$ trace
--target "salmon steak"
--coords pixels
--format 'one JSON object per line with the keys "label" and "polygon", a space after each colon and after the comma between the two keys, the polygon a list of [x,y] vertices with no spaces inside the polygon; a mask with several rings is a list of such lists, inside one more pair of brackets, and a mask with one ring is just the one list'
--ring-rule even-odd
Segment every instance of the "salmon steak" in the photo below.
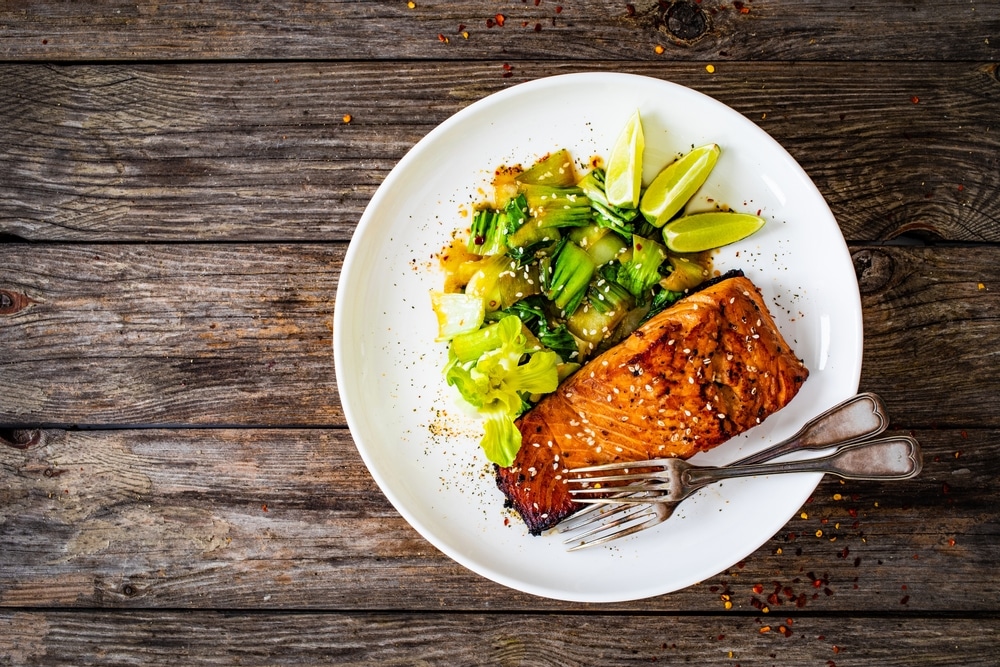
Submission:
{"label": "salmon steak", "polygon": [[534,536],[550,528],[582,507],[571,498],[567,481],[571,469],[585,466],[668,457],[686,458],[711,449],[758,424],[790,402],[808,377],[808,369],[785,342],[755,285],[737,270],[710,282],[654,316],[623,341],[595,357],[516,421],[523,442],[511,467],[496,467],[497,486]]}

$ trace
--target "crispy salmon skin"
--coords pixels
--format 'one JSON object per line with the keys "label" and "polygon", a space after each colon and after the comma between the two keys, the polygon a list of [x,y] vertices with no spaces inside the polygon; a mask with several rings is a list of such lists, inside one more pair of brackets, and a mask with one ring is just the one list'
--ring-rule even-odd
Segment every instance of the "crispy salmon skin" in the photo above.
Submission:
{"label": "crispy salmon skin", "polygon": [[512,466],[496,469],[497,485],[523,519],[531,534],[539,534],[579,509],[569,495],[566,480],[569,469],[583,466],[673,456],[685,458],[714,447],[756,425],[790,402],[808,377],[808,370],[783,339],[754,283],[737,271],[687,296],[654,317],[618,345],[597,356],[517,421],[523,442]]}

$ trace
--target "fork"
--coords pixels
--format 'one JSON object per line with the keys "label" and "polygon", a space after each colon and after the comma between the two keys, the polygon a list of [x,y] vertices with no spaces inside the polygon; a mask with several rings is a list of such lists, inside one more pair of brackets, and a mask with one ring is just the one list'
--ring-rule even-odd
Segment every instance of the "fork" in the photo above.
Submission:
{"label": "fork", "polygon": [[[894,436],[880,439],[857,442],[839,447],[831,454],[816,459],[733,466],[697,466],[679,458],[617,463],[574,469],[575,474],[613,473],[571,478],[569,482],[585,485],[570,491],[577,502],[637,506],[643,508],[635,514],[622,517],[617,522],[603,523],[597,528],[566,542],[578,541],[570,551],[603,543],[665,521],[679,503],[704,486],[726,479],[742,477],[804,472],[819,472],[853,480],[905,480],[916,476],[922,468],[920,445],[914,438],[907,436]],[[600,534],[608,529],[623,526],[612,533]],[[627,525],[625,521],[633,522],[638,519],[643,521],[636,525]],[[612,497],[606,496],[610,489],[616,494]]]}
{"label": "fork", "polygon": [[[880,434],[889,425],[884,405],[877,395],[868,392],[854,395],[810,420],[794,435],[762,451],[739,460],[731,465],[745,465],[773,459],[793,451],[825,449],[835,445],[853,443]],[[623,527],[603,541],[624,536],[662,522],[669,518],[672,508],[668,511],[665,505],[638,508],[633,504],[620,504],[616,506],[594,504],[565,519],[556,527],[556,531],[563,533],[588,528],[592,529],[579,537],[585,538],[611,528]]]}

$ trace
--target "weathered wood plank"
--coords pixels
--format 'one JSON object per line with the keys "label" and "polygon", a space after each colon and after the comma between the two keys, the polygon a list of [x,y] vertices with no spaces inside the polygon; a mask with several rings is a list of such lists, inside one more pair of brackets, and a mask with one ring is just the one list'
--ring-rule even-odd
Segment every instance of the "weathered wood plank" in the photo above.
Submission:
{"label": "weathered wood plank", "polygon": [[311,59],[341,58],[498,59],[555,58],[632,60],[636,59],[841,60],[995,59],[1000,7],[994,0],[983,0],[972,5],[958,0],[903,5],[875,2],[831,3],[820,0],[756,0],[731,3],[724,0],[625,3],[614,0],[582,2],[416,2],[411,9],[405,2],[272,2],[252,5],[234,0],[207,3],[87,1],[70,3],[7,2],[0,6],[0,24],[4,32],[0,56],[7,60]]}
{"label": "weathered wood plank", "polygon": [[[336,285],[344,250],[343,244],[315,245],[144,245],[0,244],[0,285],[15,312],[0,315],[0,382],[5,394],[0,406],[0,425],[132,425],[155,424],[344,426],[332,365],[331,328]],[[864,294],[865,346],[862,387],[882,393],[901,427],[1000,425],[1000,396],[992,391],[998,350],[988,342],[1000,339],[1000,263],[996,246],[950,247],[858,246],[854,254]]]}
{"label": "weathered wood plank", "polygon": [[961,667],[994,666],[1000,623],[993,617],[951,618],[916,618],[909,616],[895,619],[790,617],[778,619],[735,617],[495,614],[344,614],[334,613],[252,614],[201,612],[27,612],[0,612],[0,648],[10,664],[35,665],[114,663],[121,665],[271,665],[414,665],[437,664],[492,665],[648,664],[749,665],[780,663],[798,665],[877,664],[889,667],[911,667],[914,663]]}
{"label": "weathered wood plank", "polygon": [[0,172],[0,234],[34,240],[126,241],[173,240],[348,240],[371,195],[402,155],[433,127],[472,102],[522,80],[586,69],[624,71],[668,79],[700,90],[732,106],[773,135],[803,165],[830,203],[848,239],[860,241],[887,240],[908,232],[953,241],[1000,241],[1000,131],[1000,80],[996,64],[909,62],[905,67],[868,63],[726,63],[710,75],[696,63],[619,63],[602,61],[589,64],[517,62],[509,79],[496,63],[257,63],[76,66],[0,65]]}
{"label": "weathered wood plank", "polygon": [[55,422],[66,424],[180,423],[225,424],[343,424],[334,378],[332,344],[332,320],[335,292],[344,246],[160,245],[38,246],[15,244],[2,246],[0,289],[25,306],[11,315],[0,315],[0,346],[4,351],[0,373],[4,395],[0,423]]}
{"label": "weathered wood plank", "polygon": [[805,612],[911,613],[936,611],[993,612],[1000,587],[999,521],[993,484],[1000,471],[1000,432],[993,430],[934,430],[913,432],[924,446],[925,468],[918,479],[896,484],[823,481],[802,512],[758,551],[730,570],[682,591],[644,601],[601,606],[561,603],[514,592],[473,574],[439,553],[402,520],[370,479],[347,430],[132,430],[89,432],[43,431],[23,449],[0,442],[0,606],[250,609],[474,610],[641,610],[724,613],[728,599],[734,612],[765,613],[776,619]]}

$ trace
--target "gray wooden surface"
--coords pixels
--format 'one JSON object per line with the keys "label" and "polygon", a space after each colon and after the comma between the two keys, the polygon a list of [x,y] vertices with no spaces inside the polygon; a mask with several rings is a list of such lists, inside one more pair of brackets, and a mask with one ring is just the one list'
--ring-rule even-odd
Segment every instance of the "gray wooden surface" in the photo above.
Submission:
{"label": "gray wooden surface", "polygon": [[[0,10],[0,664],[433,664],[992,665],[1000,647],[1000,516],[994,482],[1000,472],[1000,57],[1000,2],[591,2],[287,2],[127,3],[115,2],[6,2]],[[330,345],[334,298],[344,252],[367,201],[395,163],[433,127],[475,100],[518,83],[553,74],[589,70],[633,72],[685,84],[733,107],[775,137],[802,164],[829,202],[853,253],[864,308],[865,348],[861,386],[885,397],[895,432],[913,433],[925,447],[925,472],[904,486],[824,480],[799,515],[745,561],[691,588],[651,599],[603,605],[557,602],[512,591],[461,568],[424,541],[382,496],[355,449],[338,399]]]}

